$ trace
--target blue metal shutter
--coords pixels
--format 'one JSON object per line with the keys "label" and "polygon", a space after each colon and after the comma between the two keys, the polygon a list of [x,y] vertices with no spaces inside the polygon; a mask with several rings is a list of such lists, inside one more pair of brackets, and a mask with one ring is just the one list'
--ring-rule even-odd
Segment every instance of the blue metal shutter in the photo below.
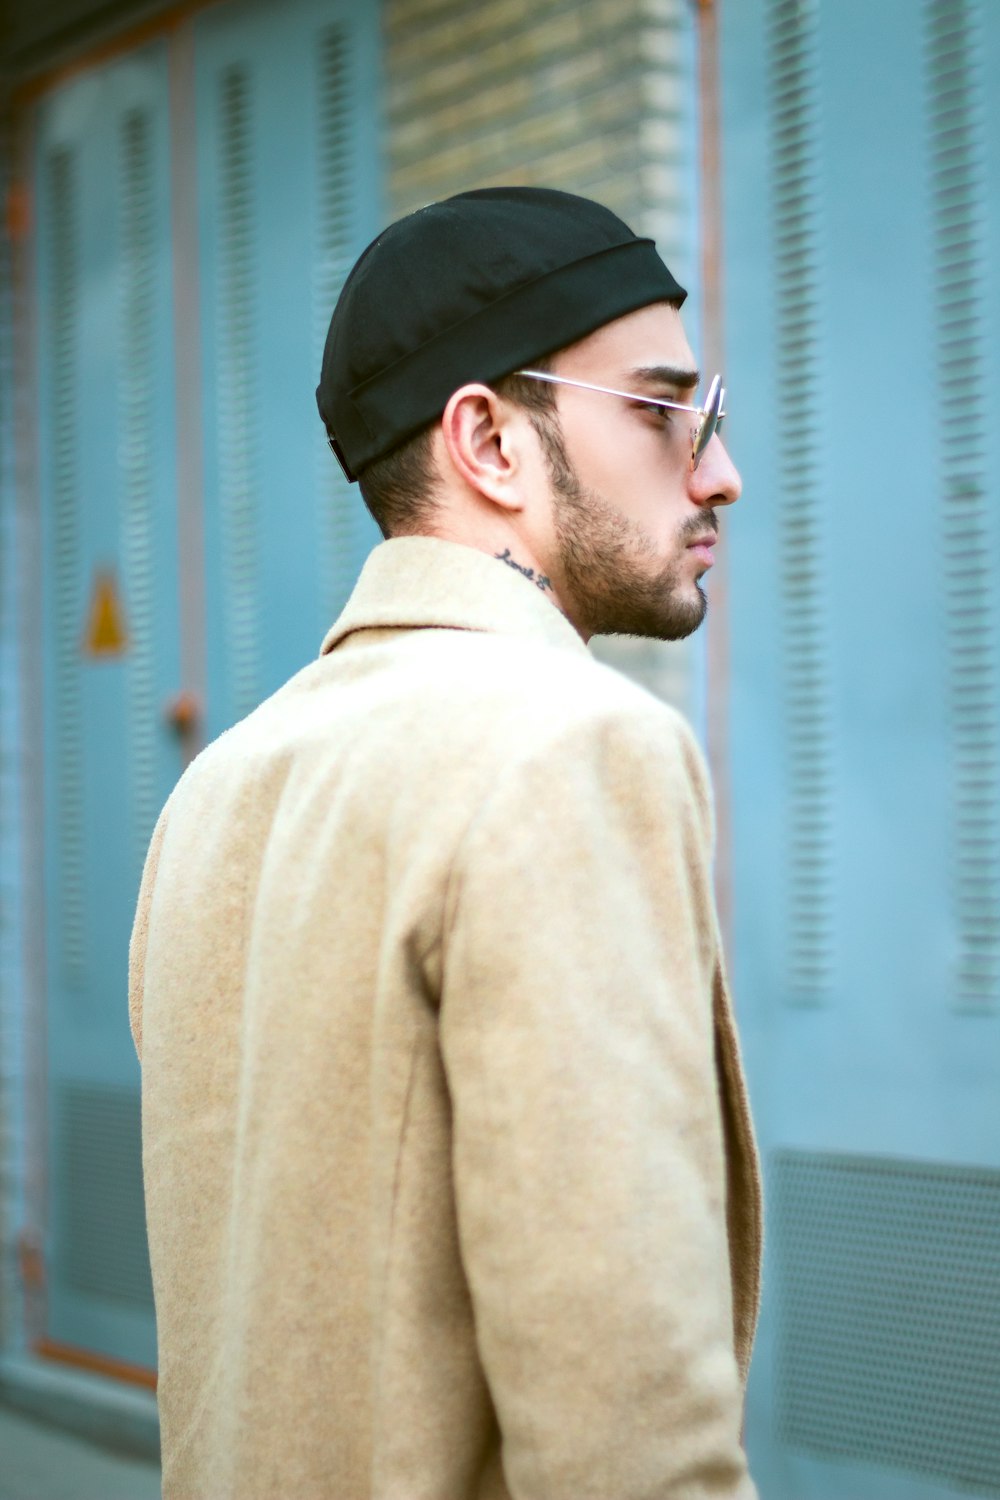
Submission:
{"label": "blue metal shutter", "polygon": [[369,83],[375,75],[377,16],[368,8],[301,0],[291,6],[210,9],[196,22],[201,297],[204,342],[206,557],[208,624],[208,733],[217,734],[315,656],[322,636],[345,598],[377,534],[355,489],[342,483],[322,432],[314,397],[325,329],[344,275],[379,226],[374,129]]}
{"label": "blue metal shutter", "polygon": [[783,987],[792,1003],[819,1003],[829,997],[834,929],[831,876],[833,836],[829,691],[826,514],[819,411],[823,398],[823,369],[818,342],[818,290],[824,226],[813,184],[817,144],[816,11],[793,0],[775,0],[769,18],[771,192],[776,255],[776,336],[781,352],[775,395],[779,410],[795,410],[797,420],[781,425],[776,445],[781,553],[780,595],[784,677],[785,741],[784,767],[788,789],[788,823],[784,856],[787,868],[787,961]]}
{"label": "blue metal shutter", "polygon": [[[178,571],[174,506],[173,365],[166,56],[157,46],[69,83],[45,97],[36,119],[40,473],[43,529],[47,1015],[48,1104],[47,1337],[147,1367],[155,1364],[155,1334],[141,1182],[138,1069],[128,1028],[125,992],[128,941],[141,863],[156,814],[180,769],[177,750],[158,718],[158,707],[177,686]],[[122,654],[94,655],[87,651],[88,618],[100,578],[107,577],[120,603],[127,644]]]}
{"label": "blue metal shutter", "polygon": [[731,515],[733,972],[771,1205],[764,1315],[751,1381],[748,1444],[761,1492],[778,1500],[912,1499],[1000,1493],[1000,1456],[984,1412],[1000,1409],[1000,1376],[984,1289],[1000,1277],[1000,1089],[998,755],[1000,516],[989,492],[1000,436],[987,414],[1000,405],[1000,291],[987,269],[1000,258],[1000,108],[986,81],[1000,74],[1000,10],[977,0],[722,0],[728,444],[744,476],[744,498]]}
{"label": "blue metal shutter", "polygon": [[[155,817],[183,766],[181,747],[162,717],[163,706],[181,688],[173,306],[172,221],[167,50],[159,44],[82,75],[44,97],[37,116],[39,446],[43,533],[48,1071],[48,1338],[147,1367],[155,1364],[155,1336],[141,1185],[139,1081],[124,1005],[127,946],[141,864]],[[326,448],[313,398],[325,325],[346,270],[377,227],[374,113],[370,85],[377,72],[377,18],[336,3],[227,8],[206,13],[195,26],[196,111],[172,126],[196,134],[204,362],[209,733],[215,734],[313,656],[376,534]],[[96,657],[83,651],[88,617],[101,578],[108,579],[123,608],[125,652]],[[181,174],[172,191],[196,190]]]}
{"label": "blue metal shutter", "polygon": [[925,0],[924,21],[935,298],[935,345],[942,386],[938,450],[949,684],[950,757],[953,769],[951,874],[957,945],[953,999],[958,1007],[996,1010],[1000,1002],[1000,688],[997,671],[1000,601],[991,523],[996,498],[990,483],[987,425],[990,420],[987,357],[987,237],[983,220],[987,188],[985,135],[988,128],[979,6],[959,0]]}

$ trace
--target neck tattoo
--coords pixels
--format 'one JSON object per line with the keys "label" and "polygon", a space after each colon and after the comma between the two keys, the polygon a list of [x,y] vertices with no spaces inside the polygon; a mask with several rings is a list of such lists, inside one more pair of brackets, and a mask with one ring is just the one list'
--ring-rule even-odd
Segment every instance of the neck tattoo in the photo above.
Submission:
{"label": "neck tattoo", "polygon": [[509,548],[505,548],[503,552],[494,554],[497,559],[502,561],[531,581],[542,591],[552,591],[551,580],[546,576],[536,572],[534,568],[520,564],[512,556]]}

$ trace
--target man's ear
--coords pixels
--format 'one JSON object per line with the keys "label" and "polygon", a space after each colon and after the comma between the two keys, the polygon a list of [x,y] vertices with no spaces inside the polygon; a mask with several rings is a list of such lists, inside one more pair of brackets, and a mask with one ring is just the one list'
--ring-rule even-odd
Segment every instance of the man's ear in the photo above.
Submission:
{"label": "man's ear", "polygon": [[452,467],[467,485],[491,502],[507,510],[520,510],[524,506],[518,482],[522,467],[516,431],[517,426],[511,406],[486,385],[468,384],[455,391],[450,398],[441,419],[442,440]]}

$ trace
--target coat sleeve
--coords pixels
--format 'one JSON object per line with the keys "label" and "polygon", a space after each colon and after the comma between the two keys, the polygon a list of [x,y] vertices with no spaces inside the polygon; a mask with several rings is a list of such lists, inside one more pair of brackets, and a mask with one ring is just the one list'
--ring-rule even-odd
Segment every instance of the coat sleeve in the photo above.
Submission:
{"label": "coat sleeve", "polygon": [[711,818],[705,773],[690,733],[674,716],[649,712],[575,730],[506,771],[467,835],[452,876],[442,977],[441,1044],[453,1107],[454,1172],[461,1250],[473,1300],[480,1354],[500,1422],[506,1483],[518,1500],[685,1500],[755,1496],[740,1441],[743,1394],[734,1352],[723,1128],[714,1053],[712,983],[718,952],[710,870]]}

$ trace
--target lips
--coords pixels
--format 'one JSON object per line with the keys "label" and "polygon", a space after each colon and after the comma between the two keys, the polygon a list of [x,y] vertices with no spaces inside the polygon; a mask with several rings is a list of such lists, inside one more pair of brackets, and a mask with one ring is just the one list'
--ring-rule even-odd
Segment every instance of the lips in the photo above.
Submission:
{"label": "lips", "polygon": [[703,569],[713,568],[715,560],[712,548],[717,542],[718,538],[716,533],[710,531],[695,539],[688,545],[686,550],[694,552],[699,566]]}

